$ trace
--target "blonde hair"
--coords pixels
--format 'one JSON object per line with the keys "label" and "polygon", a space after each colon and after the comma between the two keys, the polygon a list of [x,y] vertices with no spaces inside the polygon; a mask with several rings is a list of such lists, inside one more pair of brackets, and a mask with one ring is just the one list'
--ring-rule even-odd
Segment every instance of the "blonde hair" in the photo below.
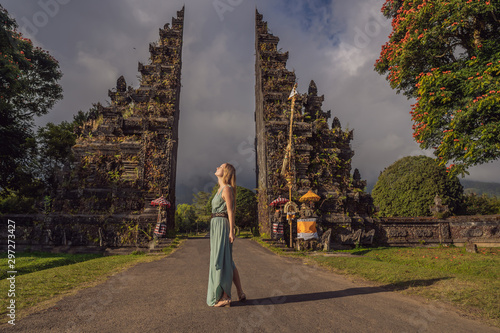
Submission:
{"label": "blonde hair", "polygon": [[236,208],[236,189],[237,191],[236,184],[236,174],[234,166],[228,163],[225,163],[222,179],[224,183],[231,185],[232,189],[233,189],[234,201],[234,208]]}

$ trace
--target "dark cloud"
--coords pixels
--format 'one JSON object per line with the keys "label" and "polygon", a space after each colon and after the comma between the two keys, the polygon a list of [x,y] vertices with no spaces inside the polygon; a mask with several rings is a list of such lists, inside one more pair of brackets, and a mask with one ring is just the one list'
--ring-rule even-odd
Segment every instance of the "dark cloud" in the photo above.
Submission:
{"label": "dark cloud", "polygon": [[[403,156],[430,153],[421,151],[412,138],[409,110],[412,102],[394,92],[384,78],[373,71],[373,65],[390,31],[390,22],[380,15],[381,0],[332,1],[198,0],[174,1],[150,0],[146,1],[122,0],[96,1],[43,0],[35,2],[9,0],[1,2],[22,27],[29,21],[37,30],[33,36],[34,43],[48,50],[59,60],[63,74],[64,100],[58,103],[50,114],[37,120],[38,125],[72,119],[77,110],[87,110],[94,103],[108,101],[107,91],[115,86],[117,77],[123,74],[130,86],[138,87],[137,62],[148,62],[148,43],[158,40],[158,30],[186,4],[185,21],[177,182],[181,201],[190,201],[193,191],[206,190],[215,182],[214,169],[223,162],[232,162],[238,169],[238,184],[251,189],[255,188],[255,164],[253,140],[255,134],[254,105],[254,13],[257,6],[274,34],[280,37],[279,47],[290,52],[288,68],[296,70],[300,92],[306,92],[310,80],[315,79],[320,94],[325,94],[324,108],[339,118],[343,126],[355,129],[352,145],[356,153],[352,164],[370,184],[375,182],[381,170]],[[499,162],[471,169],[470,179],[500,182]],[[58,4],[47,11],[41,4]]]}

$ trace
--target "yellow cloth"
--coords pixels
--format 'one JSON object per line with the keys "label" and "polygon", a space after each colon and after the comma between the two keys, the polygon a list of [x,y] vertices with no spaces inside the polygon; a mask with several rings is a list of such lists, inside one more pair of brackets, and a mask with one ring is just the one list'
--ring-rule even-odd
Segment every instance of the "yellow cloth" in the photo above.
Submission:
{"label": "yellow cloth", "polygon": [[317,232],[316,227],[316,221],[297,221],[297,233],[315,233]]}

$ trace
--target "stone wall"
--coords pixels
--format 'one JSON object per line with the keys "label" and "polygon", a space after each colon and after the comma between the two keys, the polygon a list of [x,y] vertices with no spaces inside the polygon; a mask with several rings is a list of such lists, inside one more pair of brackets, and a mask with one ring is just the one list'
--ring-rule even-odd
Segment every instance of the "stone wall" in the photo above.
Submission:
{"label": "stone wall", "polygon": [[[152,235],[154,227],[147,218],[139,215],[113,214],[100,216],[79,214],[75,215],[64,214],[36,215],[10,214],[1,216],[7,221],[9,219],[15,222],[16,250],[21,251],[29,249],[40,251],[50,251],[56,247],[72,247],[109,248],[130,246],[135,247],[147,247],[151,240],[148,236]],[[2,249],[7,249],[7,232],[5,227],[0,234]]]}
{"label": "stone wall", "polygon": [[331,240],[333,244],[344,245],[352,245],[356,243],[389,246],[413,246],[447,244],[452,244],[460,246],[469,241],[473,242],[481,246],[500,246],[500,215],[492,215],[488,216],[455,216],[443,219],[427,217],[406,218],[402,217],[394,218],[347,218],[332,224],[323,224],[323,229],[332,228],[332,235]]}
{"label": "stone wall", "polygon": [[[362,245],[385,246],[436,246],[440,244],[463,246],[466,242],[470,241],[480,246],[495,246],[500,247],[500,214],[489,216],[457,216],[441,219],[428,217],[408,218],[383,218],[379,219],[365,218],[351,218],[346,216],[334,223],[319,222],[322,230],[332,229],[331,240],[332,249],[339,246],[353,246],[357,243]],[[81,247],[99,249],[128,246],[139,247],[147,247],[150,240],[147,235],[151,234],[154,226],[140,215],[69,215],[65,214],[37,215],[9,214],[1,217],[6,220],[10,219],[14,221],[16,226],[16,250],[21,251],[28,249],[50,251],[56,248],[68,249]],[[7,251],[7,227],[0,230],[1,249]]]}

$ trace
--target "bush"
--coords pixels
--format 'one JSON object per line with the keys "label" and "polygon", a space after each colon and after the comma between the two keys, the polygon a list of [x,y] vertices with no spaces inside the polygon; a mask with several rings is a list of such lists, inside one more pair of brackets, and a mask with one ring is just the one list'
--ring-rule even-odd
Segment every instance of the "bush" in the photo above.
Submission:
{"label": "bush", "polygon": [[383,216],[431,216],[429,207],[433,205],[435,196],[439,195],[442,200],[442,205],[447,205],[452,213],[456,214],[463,212],[463,188],[456,176],[450,178],[445,167],[439,166],[435,160],[429,157],[423,156],[408,156],[397,161],[383,171],[380,175],[372,193],[375,205],[379,207],[379,214]]}
{"label": "bush", "polygon": [[490,197],[484,194],[480,196],[475,194],[476,193],[466,194],[465,198],[466,214],[469,215],[485,215],[500,214],[500,200],[496,197]]}
{"label": "bush", "polygon": [[11,193],[5,197],[0,199],[0,214],[17,213],[37,213],[36,209],[34,208],[35,204],[35,200],[36,199],[20,195],[17,193]]}

